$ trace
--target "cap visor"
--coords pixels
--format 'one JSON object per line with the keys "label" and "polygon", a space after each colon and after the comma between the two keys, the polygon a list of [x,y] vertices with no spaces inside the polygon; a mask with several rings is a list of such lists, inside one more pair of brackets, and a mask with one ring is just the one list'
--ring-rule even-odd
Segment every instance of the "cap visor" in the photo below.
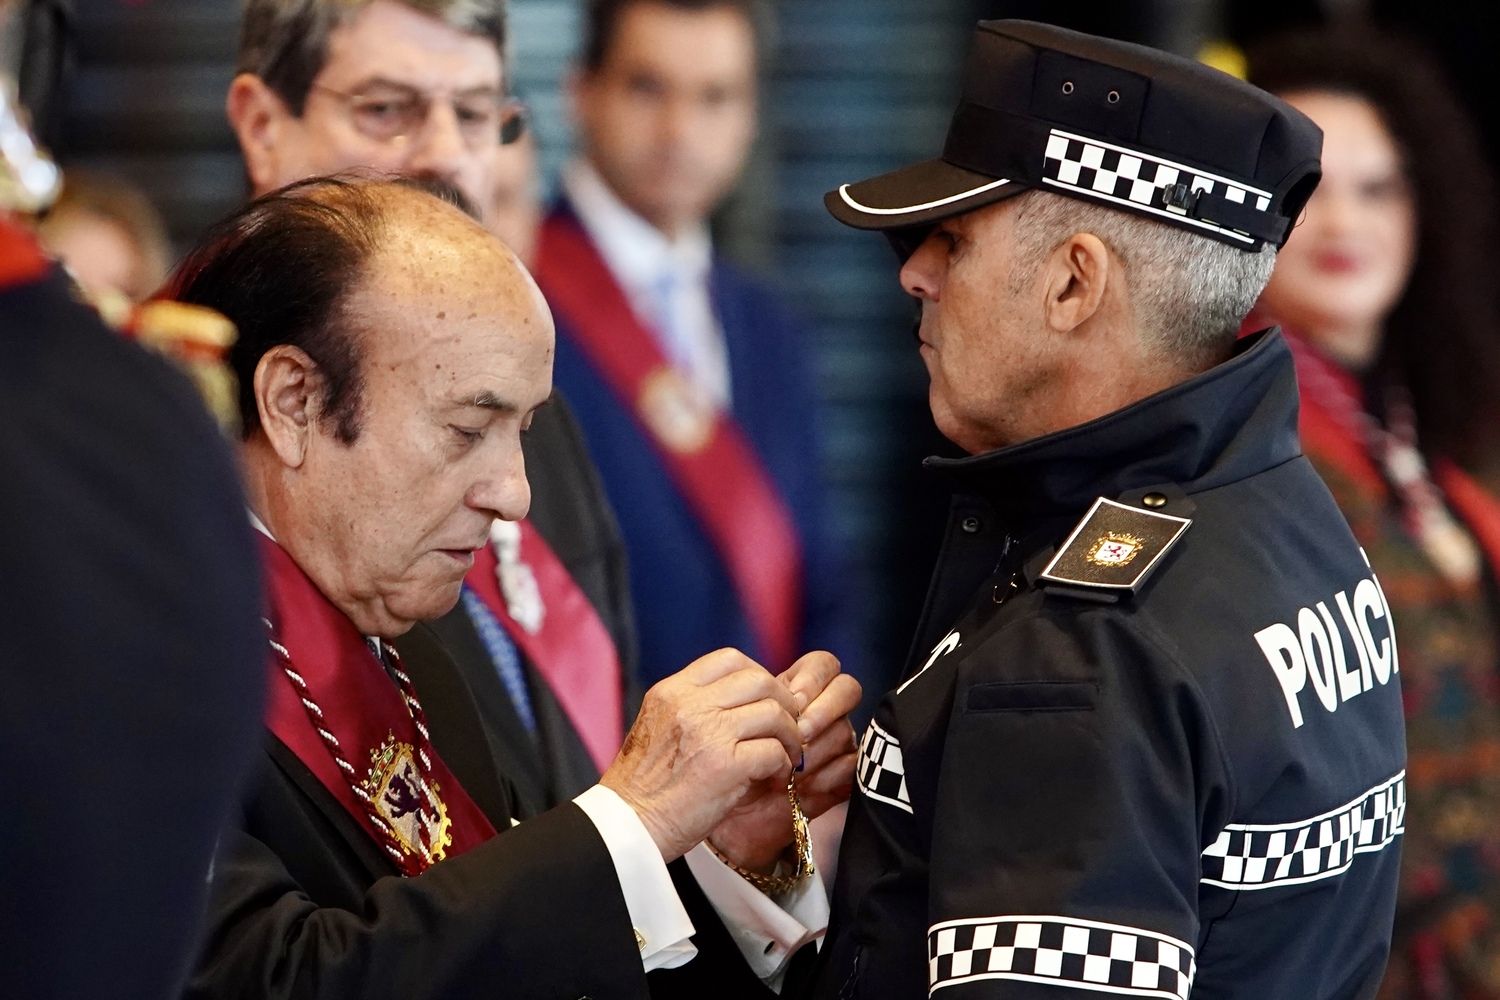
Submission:
{"label": "cap visor", "polygon": [[929,224],[1009,197],[1026,189],[1023,183],[973,172],[953,165],[941,159],[933,159],[856,183],[843,185],[825,195],[825,206],[838,221],[855,228],[870,230],[884,230]]}

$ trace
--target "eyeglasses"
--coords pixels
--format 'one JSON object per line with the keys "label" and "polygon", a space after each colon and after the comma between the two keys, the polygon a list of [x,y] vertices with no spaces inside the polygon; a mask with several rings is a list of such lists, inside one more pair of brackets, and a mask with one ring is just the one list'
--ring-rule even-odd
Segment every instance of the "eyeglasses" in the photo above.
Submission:
{"label": "eyeglasses", "polygon": [[522,102],[495,91],[483,89],[452,94],[430,93],[396,84],[378,84],[356,93],[347,93],[314,83],[313,88],[340,101],[357,131],[378,142],[390,142],[419,133],[429,119],[433,104],[444,100],[450,103],[460,133],[467,147],[477,151],[496,143],[511,144],[524,134],[528,121],[527,109]]}

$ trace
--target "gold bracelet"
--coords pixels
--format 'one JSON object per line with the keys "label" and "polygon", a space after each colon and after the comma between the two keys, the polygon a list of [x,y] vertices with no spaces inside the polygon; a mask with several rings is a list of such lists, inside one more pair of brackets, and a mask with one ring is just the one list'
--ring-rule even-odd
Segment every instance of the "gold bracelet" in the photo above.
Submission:
{"label": "gold bracelet", "polygon": [[808,821],[796,792],[794,776],[789,776],[787,791],[792,810],[796,863],[794,871],[789,874],[765,874],[744,868],[725,856],[711,841],[704,840],[709,849],[719,860],[761,892],[769,896],[780,896],[794,889],[814,873],[815,869]]}

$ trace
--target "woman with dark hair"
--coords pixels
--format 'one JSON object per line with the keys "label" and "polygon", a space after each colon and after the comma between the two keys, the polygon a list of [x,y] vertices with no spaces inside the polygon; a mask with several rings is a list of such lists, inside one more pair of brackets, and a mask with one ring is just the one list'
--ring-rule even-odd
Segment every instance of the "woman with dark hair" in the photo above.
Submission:
{"label": "woman with dark hair", "polygon": [[1434,65],[1423,53],[1384,35],[1340,33],[1284,36],[1249,54],[1249,78],[1310,115],[1324,130],[1323,180],[1280,258],[1254,318],[1283,325],[1293,345],[1302,393],[1301,429],[1305,451],[1326,480],[1382,581],[1394,614],[1408,725],[1409,755],[1403,885],[1391,963],[1382,996],[1427,1000],[1500,997],[1500,606],[1496,588],[1500,554],[1500,502],[1478,483],[1500,454],[1496,406],[1500,377],[1500,306],[1491,264],[1492,182],[1472,130]]}

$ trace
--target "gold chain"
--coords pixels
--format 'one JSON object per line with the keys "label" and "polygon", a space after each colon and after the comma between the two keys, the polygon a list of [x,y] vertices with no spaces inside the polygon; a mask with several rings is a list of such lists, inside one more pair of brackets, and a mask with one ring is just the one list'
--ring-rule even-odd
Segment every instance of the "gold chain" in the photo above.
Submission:
{"label": "gold chain", "polygon": [[788,874],[765,874],[747,869],[737,864],[720,852],[711,841],[705,841],[711,852],[730,868],[761,892],[769,896],[781,896],[796,888],[815,871],[809,823],[796,791],[795,776],[790,775],[787,784],[787,794],[791,805],[796,861],[794,871]]}

